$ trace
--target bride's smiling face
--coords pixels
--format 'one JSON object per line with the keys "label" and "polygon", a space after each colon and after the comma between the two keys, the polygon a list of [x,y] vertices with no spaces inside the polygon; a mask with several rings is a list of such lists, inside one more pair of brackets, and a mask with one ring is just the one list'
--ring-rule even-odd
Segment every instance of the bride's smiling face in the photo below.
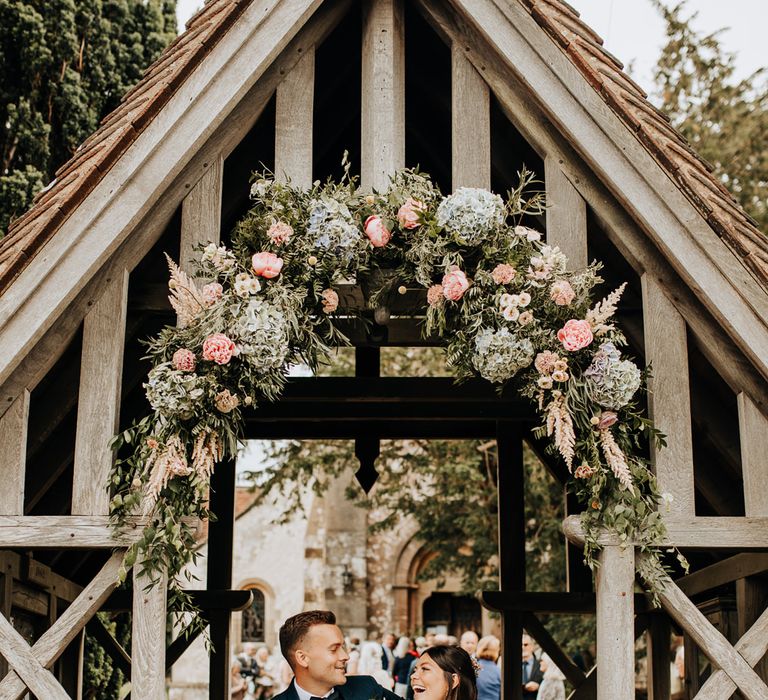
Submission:
{"label": "bride's smiling face", "polygon": [[425,653],[421,655],[416,663],[411,678],[411,685],[414,691],[415,697],[419,700],[445,700],[449,690],[444,671]]}

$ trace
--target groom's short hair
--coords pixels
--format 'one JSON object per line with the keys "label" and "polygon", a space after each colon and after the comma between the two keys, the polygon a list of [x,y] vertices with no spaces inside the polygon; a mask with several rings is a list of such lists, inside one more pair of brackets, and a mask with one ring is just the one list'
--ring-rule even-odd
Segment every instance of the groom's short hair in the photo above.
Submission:
{"label": "groom's short hair", "polygon": [[284,622],[279,631],[279,641],[282,654],[291,667],[294,668],[294,653],[312,626],[323,624],[336,625],[336,617],[333,612],[322,610],[312,610],[300,613],[289,618]]}

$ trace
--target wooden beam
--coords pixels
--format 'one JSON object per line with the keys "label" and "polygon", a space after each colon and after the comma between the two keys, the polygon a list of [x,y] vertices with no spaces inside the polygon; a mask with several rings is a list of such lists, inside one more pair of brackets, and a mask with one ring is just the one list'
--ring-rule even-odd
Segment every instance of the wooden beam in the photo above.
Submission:
{"label": "wooden beam", "polygon": [[91,636],[101,645],[113,664],[122,671],[125,677],[130,677],[131,669],[131,659],[123,647],[106,628],[101,620],[95,615],[88,623],[85,630],[87,634]]}
{"label": "wooden beam", "polygon": [[737,397],[742,468],[744,487],[745,515],[764,516],[768,515],[768,487],[765,482],[768,474],[768,418],[745,392],[740,392]]}
{"label": "wooden beam", "polygon": [[646,364],[652,368],[648,396],[649,414],[655,426],[667,436],[667,446],[659,451],[651,440],[651,458],[661,492],[669,493],[674,498],[667,507],[671,516],[691,517],[695,515],[693,454],[686,323],[654,276],[642,274],[642,281],[645,352]]}
{"label": "wooden beam", "polygon": [[366,189],[385,190],[393,173],[405,166],[405,77],[403,0],[365,0],[363,8],[361,139],[361,186]]}
{"label": "wooden beam", "polygon": [[561,648],[535,614],[529,612],[524,615],[524,622],[526,629],[546,653],[551,657],[552,661],[562,672],[568,681],[577,688],[585,682],[586,678],[583,672]]}
{"label": "wooden beam", "polygon": [[[727,549],[747,549],[768,550],[768,517],[695,517],[693,518],[664,518],[669,538],[659,546],[675,546],[685,549],[702,549],[706,550]],[[584,543],[584,535],[579,516],[570,516],[563,521],[564,532],[572,542]],[[620,545],[618,536],[606,531],[597,537],[600,545]],[[626,543],[642,546],[648,543],[638,541],[634,543]]]}
{"label": "wooden beam", "polygon": [[111,548],[130,545],[142,536],[144,522],[142,518],[130,519],[122,531],[115,534],[111,528],[108,516],[0,516],[0,543],[3,547],[14,548],[44,548],[49,549],[68,548],[72,549],[97,548]]}
{"label": "wooden beam", "polygon": [[142,561],[138,559],[133,570],[133,592],[131,651],[131,693],[134,698],[145,700],[164,700],[165,694],[166,610],[167,574],[156,574],[160,580],[153,582],[141,574]]}
{"label": "wooden beam", "polygon": [[597,630],[596,634],[597,652],[600,661],[597,678],[597,697],[601,700],[635,700],[634,679],[634,599],[635,561],[633,548],[609,545],[602,548],[600,555],[600,565],[596,578]]}
{"label": "wooden beam", "polygon": [[262,421],[254,418],[247,421],[243,435],[243,439],[352,440],[362,437],[371,436],[380,439],[404,440],[409,439],[494,439],[496,435],[496,420],[470,421],[464,419],[420,420],[413,418],[406,421],[401,419],[385,420],[348,420],[330,421],[290,420],[280,421],[276,420]]}
{"label": "wooden beam", "polygon": [[750,576],[768,571],[768,553],[744,552],[733,556],[682,577],[674,582],[689,597],[714,589],[745,577]]}
{"label": "wooden beam", "polygon": [[452,124],[452,185],[454,190],[460,187],[473,187],[491,189],[491,151],[490,102],[488,86],[474,67],[465,56],[466,50],[464,44],[454,42],[451,46],[452,70],[451,74]]}
{"label": "wooden beam", "polygon": [[209,167],[183,200],[182,206],[180,255],[179,266],[188,273],[193,273],[192,262],[199,260],[198,246],[210,243],[219,243],[220,239],[221,207],[223,175],[223,157],[219,154],[213,158]]}
{"label": "wooden beam", "polygon": [[[244,610],[252,604],[252,590],[233,589],[215,590],[185,589],[184,593],[189,596],[193,604],[205,613],[211,610],[215,611],[226,610],[231,612]],[[103,611],[118,612],[129,611],[132,606],[133,594],[131,590],[115,590],[104,603],[101,608]]]}
{"label": "wooden beam", "polygon": [[699,299],[696,285],[688,286],[688,276],[680,274],[659,250],[638,223],[627,212],[623,205],[595,174],[594,170],[574,148],[570,140],[560,134],[550,115],[530,99],[524,76],[519,78],[509,67],[498,46],[491,44],[469,23],[448,6],[435,0],[418,0],[417,7],[441,35],[449,37],[450,41],[462,41],[471,46],[468,58],[484,78],[497,98],[504,113],[528,142],[542,157],[555,156],[565,174],[587,203],[611,241],[639,274],[652,273],[669,294],[678,309],[686,319],[705,356],[736,393],[746,391],[764,411],[768,410],[768,388],[764,382],[755,382],[753,367],[710,316],[716,314]]}
{"label": "wooden beam", "polygon": [[[180,115],[190,130],[177,123],[170,137],[162,132],[164,120],[155,120],[140,137],[129,155],[120,160],[46,247],[46,255],[35,260],[13,285],[13,302],[9,290],[3,295],[5,316],[0,317],[0,338],[5,342],[12,335],[3,323],[7,321],[22,334],[18,351],[6,346],[8,362],[0,362],[0,415],[25,387],[32,389],[46,373],[77,331],[87,310],[103,292],[102,278],[112,269],[133,269],[158,240],[184,198],[217,156],[226,157],[255,124],[285,73],[298,61],[304,50],[322,41],[352,5],[349,0],[324,5],[308,20],[321,0],[289,0],[264,8],[261,2],[249,6],[235,28],[216,44],[205,65],[214,72],[224,68],[227,75],[212,75],[205,71],[179,89],[165,115],[171,120]],[[27,302],[41,284],[47,289],[33,304]],[[221,54],[231,50],[238,56],[221,61]],[[222,96],[233,91],[234,101]],[[199,83],[208,80],[205,91]],[[245,42],[237,51],[234,44]],[[213,104],[218,114],[210,113]]]}
{"label": "wooden beam", "polygon": [[290,179],[293,185],[308,190],[312,184],[313,150],[313,115],[315,68],[315,51],[312,47],[305,51],[302,57],[292,69],[287,72],[282,82],[278,85],[276,94],[275,143],[275,164],[274,171],[276,179],[283,181]]}
{"label": "wooden beam", "polygon": [[[33,655],[40,665],[49,669],[70,643],[80,632],[91,617],[98,609],[117,584],[119,571],[125,556],[125,549],[115,552],[72,604],[65,610],[54,624],[44,632],[31,649]],[[5,700],[19,700],[26,694],[26,685],[15,672],[9,672],[0,683],[0,696]]]}
{"label": "wooden beam", "polygon": [[[3,487],[0,491],[0,515],[23,515],[24,501],[27,438],[30,397],[29,391],[24,389],[6,413],[0,419],[0,454],[3,460]],[[4,545],[0,539],[0,547]]]}
{"label": "wooden beam", "polygon": [[77,414],[72,501],[72,515],[106,515],[109,511],[109,496],[107,488],[114,457],[109,442],[118,430],[129,277],[124,269],[107,281],[107,289],[85,317]]}
{"label": "wooden beam", "polygon": [[568,270],[580,270],[588,266],[587,232],[587,214],[585,201],[561,169],[562,160],[552,155],[546,155],[545,160],[546,214],[546,240],[549,245],[558,246],[569,260]]}
{"label": "wooden beam", "polygon": [[[596,610],[596,598],[594,593],[582,592],[538,592],[516,591],[483,591],[481,595],[481,601],[484,607],[497,612],[528,612],[542,614],[594,614]],[[637,593],[635,597],[635,608],[638,613],[651,609],[650,600],[642,593]]]}
{"label": "wooden beam", "polygon": [[[702,652],[734,682],[747,700],[764,700],[768,695],[768,688],[757,675],[743,655],[729,643],[727,639],[710,623],[703,614],[678,587],[671,583],[658,594],[664,608],[673,620],[688,633]],[[765,635],[768,630],[768,614],[761,621],[761,632]],[[727,693],[711,697],[728,697]]]}

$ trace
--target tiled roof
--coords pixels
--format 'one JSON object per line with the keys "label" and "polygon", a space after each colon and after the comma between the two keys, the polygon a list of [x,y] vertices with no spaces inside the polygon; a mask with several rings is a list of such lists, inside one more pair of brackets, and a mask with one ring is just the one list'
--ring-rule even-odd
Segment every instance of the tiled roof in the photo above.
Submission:
{"label": "tiled roof", "polygon": [[[39,194],[30,210],[12,223],[7,236],[0,243],[0,295],[71,214],[234,22],[251,0],[211,0],[188,22],[186,32],[179,36],[147,71],[141,82],[125,95],[120,106],[104,119],[100,128],[81,145],[71,160],[59,169],[52,184]],[[602,39],[580,20],[575,10],[561,0],[520,0],[536,21],[556,42],[616,114],[624,121],[700,212],[712,228],[741,259],[763,287],[768,289],[768,240],[713,173],[711,166],[696,155],[678,132],[672,128],[667,117],[650,104],[644,91],[624,73],[622,64],[602,47]]]}
{"label": "tiled roof", "polygon": [[0,242],[0,295],[5,290],[26,265],[54,234],[168,101],[177,89],[201,62],[211,49],[237,19],[252,0],[211,0],[187,22],[185,32],[177,37],[145,72],[142,80],[125,95],[117,108],[104,118],[98,130],[84,141],[70,160],[58,170],[52,183],[37,195],[31,208],[10,225],[7,236]]}
{"label": "tiled roof", "polygon": [[669,118],[648,102],[646,93],[623,72],[623,64],[602,47],[603,40],[581,20],[577,11],[561,0],[521,0],[537,23],[552,37],[608,105],[637,136],[640,141],[705,218],[711,227],[740,258],[762,286],[768,290],[768,237],[756,227],[756,223],[741,207],[714,174],[712,166],[697,155],[679,133],[670,125]]}

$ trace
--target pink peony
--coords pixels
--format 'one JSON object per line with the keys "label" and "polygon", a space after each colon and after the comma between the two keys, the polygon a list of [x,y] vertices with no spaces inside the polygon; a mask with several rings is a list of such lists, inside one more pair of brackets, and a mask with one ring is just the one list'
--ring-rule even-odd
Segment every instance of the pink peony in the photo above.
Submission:
{"label": "pink peony", "polygon": [[321,295],[323,308],[323,312],[327,314],[333,313],[337,310],[339,302],[339,297],[337,292],[331,289],[325,289]]}
{"label": "pink peony", "polygon": [[387,245],[391,238],[391,232],[386,227],[380,217],[373,215],[367,218],[364,224],[364,232],[374,247],[383,247]]}
{"label": "pink peony", "polygon": [[194,372],[196,365],[196,361],[195,354],[191,351],[182,347],[174,353],[172,360],[173,365],[175,369],[188,372]]}
{"label": "pink peony", "polygon": [[438,284],[435,284],[428,289],[427,294],[427,300],[429,305],[434,307],[440,306],[444,301],[444,297],[442,285]]}
{"label": "pink peony", "polygon": [[458,301],[463,295],[469,287],[470,283],[464,272],[460,270],[457,266],[451,266],[448,271],[444,276],[442,280],[443,295],[447,300]]}
{"label": "pink peony", "polygon": [[205,360],[212,361],[220,365],[227,364],[235,353],[236,347],[233,341],[225,335],[221,333],[217,333],[208,337],[203,343],[203,350],[202,355]]}
{"label": "pink peony", "polygon": [[598,430],[603,430],[609,428],[615,424],[618,420],[618,416],[616,412],[612,411],[603,411],[600,416],[596,428]]}
{"label": "pink peony", "polygon": [[288,224],[281,221],[277,221],[272,224],[266,233],[273,243],[280,244],[287,242],[293,236],[293,228]]}
{"label": "pink peony", "polygon": [[213,306],[223,295],[223,289],[222,285],[216,282],[212,282],[203,286],[202,291],[202,297],[204,302],[207,307]]}
{"label": "pink peony", "polygon": [[252,267],[255,274],[269,279],[277,277],[279,275],[283,265],[283,260],[273,253],[269,252],[261,252],[254,255],[252,259]]}
{"label": "pink peony", "polygon": [[576,351],[586,347],[593,341],[593,334],[589,322],[585,320],[578,320],[572,319],[567,321],[564,327],[558,331],[557,336],[565,349],[569,351]]}
{"label": "pink peony", "polygon": [[575,293],[570,283],[566,280],[557,280],[552,285],[550,291],[550,297],[555,304],[562,306],[569,305],[573,300],[575,296]]}
{"label": "pink peony", "polygon": [[491,273],[493,279],[496,284],[508,284],[516,277],[516,270],[512,265],[506,264],[498,264]]}
{"label": "pink peony", "polygon": [[408,198],[405,202],[399,209],[396,216],[401,227],[405,229],[412,229],[417,228],[420,224],[420,216],[424,209],[424,205],[421,201]]}

